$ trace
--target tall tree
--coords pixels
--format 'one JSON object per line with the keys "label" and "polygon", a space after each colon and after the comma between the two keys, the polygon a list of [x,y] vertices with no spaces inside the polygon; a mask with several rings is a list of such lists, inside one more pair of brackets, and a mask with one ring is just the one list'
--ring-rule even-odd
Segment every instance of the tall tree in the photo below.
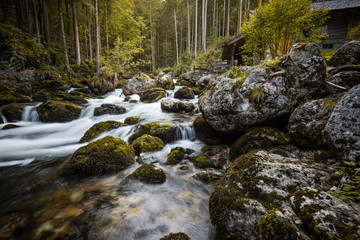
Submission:
{"label": "tall tree", "polygon": [[76,64],[79,65],[81,64],[81,54],[80,49],[79,32],[78,26],[77,13],[76,0],[72,0],[72,4],[73,18],[74,38],[75,44],[75,52]]}
{"label": "tall tree", "polygon": [[92,37],[92,28],[91,19],[89,11],[89,7],[86,8],[87,15],[88,31],[89,50],[89,54],[90,62],[94,61],[93,60],[93,54]]}
{"label": "tall tree", "polygon": [[239,6],[238,21],[238,26],[237,30],[238,28],[238,33],[242,32],[241,31],[242,17],[242,10],[243,0],[239,0]]}
{"label": "tall tree", "polygon": [[51,44],[50,31],[50,27],[49,18],[48,9],[47,5],[46,0],[42,0],[42,7],[43,25],[43,29],[46,43],[49,45]]}
{"label": "tall tree", "polygon": [[95,19],[96,37],[96,68],[98,73],[100,69],[100,63],[101,51],[101,47],[100,30],[99,19],[99,15],[98,0],[94,0],[95,2]]}
{"label": "tall tree", "polygon": [[198,0],[195,0],[196,5],[195,10],[195,31],[194,38],[195,36],[194,51],[194,55],[196,59],[197,56],[197,40],[198,34],[197,30],[198,24]]}
{"label": "tall tree", "polygon": [[230,0],[228,0],[228,11],[227,16],[226,31],[226,36],[227,38],[230,34]]}
{"label": "tall tree", "polygon": [[25,0],[25,6],[27,18],[28,27],[28,31],[31,36],[33,33],[33,26],[31,14],[31,8],[30,10],[28,0]]}
{"label": "tall tree", "polygon": [[188,46],[187,46],[189,54],[191,53],[191,30],[190,15],[190,11],[189,0],[187,2],[187,40]]}
{"label": "tall tree", "polygon": [[58,8],[60,24],[61,32],[61,38],[63,43],[64,55],[64,60],[65,68],[68,74],[70,71],[70,67],[68,54],[67,50],[66,37],[65,33],[63,17],[62,6],[62,0],[58,0]]}
{"label": "tall tree", "polygon": [[37,8],[36,3],[35,4],[32,0],[31,3],[33,8],[34,18],[35,26],[36,34],[37,42],[40,43],[41,39],[40,30],[40,26],[39,21]]}
{"label": "tall tree", "polygon": [[176,54],[176,63],[179,64],[179,55],[178,40],[177,27],[176,12],[176,5],[174,8],[174,18],[175,34],[175,38]]}

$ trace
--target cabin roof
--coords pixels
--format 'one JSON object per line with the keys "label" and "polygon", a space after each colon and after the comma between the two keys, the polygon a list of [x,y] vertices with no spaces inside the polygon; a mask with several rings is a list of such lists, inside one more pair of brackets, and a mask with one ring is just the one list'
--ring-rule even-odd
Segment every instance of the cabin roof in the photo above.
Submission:
{"label": "cabin roof", "polygon": [[312,4],[312,6],[316,9],[323,7],[327,8],[330,11],[347,9],[358,8],[360,7],[360,0],[330,0],[332,1],[321,2],[317,2]]}
{"label": "cabin roof", "polygon": [[238,35],[230,39],[225,42],[225,46],[228,46],[233,44],[237,42],[242,39],[243,39],[243,37],[240,33],[240,35]]}

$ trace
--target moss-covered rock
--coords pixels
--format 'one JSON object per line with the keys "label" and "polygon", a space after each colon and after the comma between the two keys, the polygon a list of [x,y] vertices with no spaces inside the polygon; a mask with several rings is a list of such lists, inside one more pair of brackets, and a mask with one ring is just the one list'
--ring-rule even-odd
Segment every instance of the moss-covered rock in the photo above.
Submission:
{"label": "moss-covered rock", "polygon": [[6,105],[2,107],[2,112],[5,117],[6,118],[8,122],[13,122],[20,121],[22,118],[23,106],[22,106],[19,104],[15,103],[11,103],[11,104]]}
{"label": "moss-covered rock", "polygon": [[180,232],[181,233],[171,233],[168,235],[167,235],[160,239],[161,240],[190,240],[190,237],[184,233]]}
{"label": "moss-covered rock", "polygon": [[175,165],[181,162],[185,154],[185,149],[181,147],[177,147],[170,150],[172,151],[168,154],[168,155],[166,163],[168,165]]}
{"label": "moss-covered rock", "polygon": [[43,122],[64,122],[71,121],[78,118],[79,115],[81,111],[81,108],[72,103],[68,102],[65,102],[48,100],[40,105],[36,110],[39,115],[39,119]]}
{"label": "moss-covered rock", "polygon": [[100,122],[95,124],[89,129],[88,129],[80,140],[79,142],[81,143],[90,141],[92,140],[101,134],[101,133],[124,126],[126,126],[128,125],[120,122],[110,120],[105,122]]}
{"label": "moss-covered rock", "polygon": [[194,157],[193,156],[192,161],[196,167],[203,168],[205,168],[209,166],[209,162],[208,161],[204,156],[199,155]]}
{"label": "moss-covered rock", "polygon": [[194,120],[193,125],[196,131],[197,138],[204,142],[205,143],[210,145],[214,145],[221,144],[221,140],[219,139],[219,135],[206,121],[203,116],[199,116]]}
{"label": "moss-covered rock", "polygon": [[155,102],[165,97],[165,90],[161,88],[153,88],[143,91],[140,95],[140,101],[144,102],[145,103],[150,103]]}
{"label": "moss-covered rock", "polygon": [[143,135],[132,142],[132,145],[135,150],[135,153],[138,155],[143,152],[148,152],[162,149],[164,147],[164,143],[160,138],[156,137],[146,134]]}
{"label": "moss-covered rock", "polygon": [[291,240],[300,239],[297,234],[298,230],[292,222],[292,220],[284,216],[282,212],[276,209],[274,209],[269,211],[264,215],[261,218],[258,223],[259,227],[259,231],[258,240]]}
{"label": "moss-covered rock", "polygon": [[194,103],[183,101],[166,100],[161,102],[161,108],[163,111],[170,112],[180,113],[183,112],[190,113],[194,111],[195,107]]}
{"label": "moss-covered rock", "polygon": [[269,127],[260,127],[249,130],[243,136],[237,139],[235,143],[231,146],[230,153],[230,157],[233,159],[241,155],[249,152],[256,149],[266,149],[279,146],[284,146],[288,145],[288,140],[283,132],[277,129]]}
{"label": "moss-covered rock", "polygon": [[195,173],[197,174],[193,175],[193,178],[202,182],[206,184],[210,183],[210,179],[211,181],[209,174],[205,171],[201,171],[203,172]]}
{"label": "moss-covered rock", "polygon": [[174,140],[176,136],[176,127],[172,125],[166,124],[161,124],[158,122],[153,122],[149,123],[143,124],[139,126],[139,130],[133,134],[129,137],[129,142],[131,143],[136,139],[141,136],[145,134],[148,134],[153,136],[158,137],[163,140],[164,143],[168,143]]}
{"label": "moss-covered rock", "polygon": [[140,117],[141,116],[129,116],[131,117],[127,117],[124,121],[124,123],[130,125],[134,125],[138,123],[139,123]]}
{"label": "moss-covered rock", "polygon": [[94,110],[94,116],[100,116],[106,114],[113,115],[117,115],[122,114],[126,112],[126,108],[118,105],[112,104],[103,104],[99,107],[96,107]]}
{"label": "moss-covered rock", "polygon": [[173,90],[175,87],[173,80],[171,76],[171,74],[166,74],[164,75],[160,75],[156,77],[155,82],[156,86],[160,88],[162,88],[166,90]]}
{"label": "moss-covered rock", "polygon": [[2,130],[6,130],[10,129],[19,128],[20,126],[13,124],[6,124],[2,129]]}
{"label": "moss-covered rock", "polygon": [[99,95],[103,95],[104,94],[111,91],[114,91],[115,89],[118,85],[118,81],[117,74],[108,68],[106,67],[102,67],[99,72],[95,75],[88,81],[88,85],[91,91],[92,92]]}
{"label": "moss-covered rock", "polygon": [[165,173],[162,169],[158,168],[156,168],[151,164],[143,164],[142,166],[137,169],[127,177],[131,178],[136,179],[146,183],[152,183],[154,184],[159,183],[163,183],[166,181],[166,177]]}
{"label": "moss-covered rock", "polygon": [[135,151],[131,146],[119,138],[115,138],[110,136],[105,137],[80,148],[71,156],[60,169],[60,175],[73,177],[80,176],[84,176],[99,175],[117,172],[126,168],[135,163]]}
{"label": "moss-covered rock", "polygon": [[186,87],[183,87],[181,88],[175,92],[174,97],[178,99],[194,99],[195,96],[193,92],[190,88]]}

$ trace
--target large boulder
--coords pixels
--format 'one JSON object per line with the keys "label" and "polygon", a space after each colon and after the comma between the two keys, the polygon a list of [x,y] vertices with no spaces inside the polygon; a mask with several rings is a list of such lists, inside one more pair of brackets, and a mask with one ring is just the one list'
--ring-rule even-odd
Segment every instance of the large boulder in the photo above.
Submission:
{"label": "large boulder", "polygon": [[88,129],[80,140],[79,142],[81,143],[90,141],[92,140],[101,134],[101,133],[124,126],[126,126],[128,125],[120,122],[110,120],[105,122],[100,122],[95,124],[89,129]]}
{"label": "large boulder", "polygon": [[331,114],[336,105],[340,99],[341,96],[337,95],[333,95],[322,99],[314,100],[309,101],[302,105],[296,108],[292,114],[289,120],[288,129],[288,133],[293,142],[298,145],[310,149],[323,148],[327,146],[324,134],[324,129]]}
{"label": "large boulder", "polygon": [[337,104],[334,109],[326,125],[324,130],[327,138],[329,142],[333,147],[341,158],[345,161],[351,161],[360,164],[360,95],[360,85],[357,85],[345,94]]}
{"label": "large boulder", "polygon": [[[328,188],[332,187],[336,178],[333,178],[334,169],[313,163],[314,158],[314,154],[301,152],[295,149],[291,151],[285,151],[277,148],[272,150],[257,150],[241,156],[236,159],[225,175],[218,183],[210,198],[209,209],[212,224],[216,227],[219,239],[228,239],[227,236],[231,236],[231,239],[248,239],[253,240],[257,239],[259,227],[259,220],[271,210],[275,208],[288,213],[286,218],[294,216],[288,210],[290,207],[287,201],[288,195],[303,187],[322,188]],[[261,228],[263,228],[263,224],[260,224]]]}
{"label": "large boulder", "polygon": [[43,122],[64,122],[71,121],[78,118],[80,114],[81,110],[81,108],[72,103],[68,102],[56,101],[49,100],[39,105],[36,110],[39,116],[39,119]]}
{"label": "large boulder", "polygon": [[129,137],[129,141],[131,144],[134,140],[143,135],[146,134],[160,138],[164,143],[168,143],[176,139],[176,127],[172,125],[166,124],[161,124],[158,122],[150,122],[152,123],[148,123],[140,125],[137,131]]}
{"label": "large boulder", "polygon": [[[344,87],[348,90],[357,85],[360,84],[360,68],[359,71],[343,71],[335,74],[329,77],[327,81],[331,83],[335,84],[339,86]],[[331,86],[327,86],[327,89],[329,93],[337,93],[342,92],[344,91],[337,88]]]}
{"label": "large boulder", "polygon": [[190,240],[190,237],[184,233],[180,232],[181,233],[171,233],[168,235],[167,235],[160,239],[161,240]]}
{"label": "large boulder", "polygon": [[151,88],[143,91],[140,95],[140,101],[144,102],[145,103],[152,103],[157,101],[165,97],[165,90],[161,88]]}
{"label": "large boulder", "polygon": [[108,68],[106,67],[102,67],[98,73],[91,79],[88,81],[88,85],[91,92],[98,95],[102,95],[108,92],[113,91],[118,87],[118,79],[116,73],[115,73]]}
{"label": "large boulder", "polygon": [[208,123],[217,131],[232,133],[245,131],[255,126],[262,125],[272,126],[277,125],[285,125],[293,109],[302,101],[306,99],[317,98],[323,94],[326,75],[326,65],[318,47],[316,44],[309,44],[303,45],[297,44],[292,47],[290,51],[277,66],[260,67],[249,71],[244,69],[240,77],[233,79],[227,77],[223,75],[215,86],[206,89],[199,101],[200,109]]}
{"label": "large boulder", "polygon": [[216,79],[216,77],[217,76],[209,74],[211,75],[207,75],[200,77],[200,78],[196,83],[195,85],[200,89],[202,89],[206,87],[210,82],[212,80]]}
{"label": "large boulder", "polygon": [[181,147],[177,147],[170,150],[172,151],[167,155],[167,159],[166,164],[169,165],[175,165],[179,163],[183,160],[185,153],[185,149]]}
{"label": "large boulder", "polygon": [[200,116],[196,118],[193,123],[194,129],[195,129],[197,138],[204,142],[206,144],[210,145],[214,145],[221,144],[220,136],[219,135],[207,122],[204,118],[203,116]]}
{"label": "large boulder", "polygon": [[135,151],[136,155],[140,155],[140,153],[144,152],[148,152],[162,149],[164,147],[164,143],[160,138],[156,137],[146,134],[144,134],[133,141],[131,145],[132,145]]}
{"label": "large boulder", "polygon": [[164,183],[166,180],[166,176],[165,172],[161,169],[160,168],[156,168],[151,164],[143,164],[142,166],[137,169],[132,173],[128,176],[128,178],[135,179],[147,183],[155,184]]}
{"label": "large boulder", "polygon": [[98,116],[106,114],[113,115],[117,115],[122,114],[126,112],[126,108],[118,105],[112,104],[103,104],[99,107],[96,107],[94,110],[94,116]]}
{"label": "large boulder", "polygon": [[330,66],[336,66],[334,67],[351,64],[355,65],[360,64],[360,41],[353,41],[351,42],[346,44],[336,51],[334,55],[329,59],[328,64]]}
{"label": "large boulder", "polygon": [[266,149],[281,146],[288,146],[288,140],[283,132],[275,128],[267,127],[258,127],[247,131],[244,135],[237,139],[230,149],[230,156],[232,160],[239,156],[247,153],[253,150],[260,149]]}
{"label": "large boulder", "polygon": [[137,124],[140,120],[140,116],[129,116],[131,117],[127,117],[124,121],[124,123],[129,125],[133,125]]}
{"label": "large boulder", "polygon": [[190,88],[186,87],[183,87],[181,88],[175,92],[174,97],[178,99],[194,99],[195,96],[193,92]]}
{"label": "large boulder", "polygon": [[60,175],[72,177],[83,176],[101,175],[103,174],[114,173],[124,169],[135,163],[135,151],[131,146],[119,138],[115,138],[110,136],[105,137],[80,148],[67,160],[60,170]]}
{"label": "large boulder", "polygon": [[189,113],[194,111],[195,107],[195,106],[193,103],[184,101],[171,100],[161,101],[161,108],[163,111],[170,112],[179,113],[184,112]]}
{"label": "large boulder", "polygon": [[8,122],[13,122],[20,121],[22,118],[23,108],[24,107],[19,104],[15,103],[11,103],[11,104],[6,105],[2,107],[2,112],[4,116]]}
{"label": "large boulder", "polygon": [[163,75],[159,75],[155,80],[155,83],[158,88],[162,88],[166,90],[173,90],[175,87],[173,80],[171,76],[171,74],[167,74]]}
{"label": "large boulder", "polygon": [[143,73],[138,73],[140,74],[137,74],[131,79],[129,81],[122,89],[124,94],[126,95],[139,94],[149,88],[155,87],[155,84],[153,80],[147,75]]}

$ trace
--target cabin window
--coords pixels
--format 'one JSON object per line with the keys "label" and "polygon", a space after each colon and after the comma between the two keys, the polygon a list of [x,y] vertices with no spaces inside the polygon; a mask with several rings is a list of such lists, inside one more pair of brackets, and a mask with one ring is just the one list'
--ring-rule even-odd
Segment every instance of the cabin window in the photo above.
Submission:
{"label": "cabin window", "polygon": [[323,49],[333,49],[333,44],[323,44]]}

